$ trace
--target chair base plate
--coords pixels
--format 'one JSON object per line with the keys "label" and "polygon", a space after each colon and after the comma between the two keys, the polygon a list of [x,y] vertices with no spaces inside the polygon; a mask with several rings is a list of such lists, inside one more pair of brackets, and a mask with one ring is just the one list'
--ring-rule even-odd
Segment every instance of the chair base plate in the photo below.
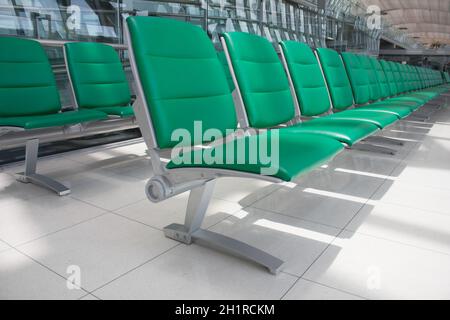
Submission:
{"label": "chair base plate", "polygon": [[60,196],[64,196],[70,194],[71,190],[67,187],[59,182],[49,177],[35,173],[31,174],[25,175],[25,173],[17,173],[16,176],[17,181],[24,183],[32,183],[44,187],[53,191]]}
{"label": "chair base plate", "polygon": [[189,232],[185,226],[180,224],[172,224],[164,227],[164,233],[166,237],[170,238],[183,243],[188,244],[195,243],[210,248],[241,258],[251,261],[268,269],[270,273],[277,274],[281,269],[284,263],[282,260],[263,251],[245,243],[217,233],[202,229],[198,229],[193,232]]}

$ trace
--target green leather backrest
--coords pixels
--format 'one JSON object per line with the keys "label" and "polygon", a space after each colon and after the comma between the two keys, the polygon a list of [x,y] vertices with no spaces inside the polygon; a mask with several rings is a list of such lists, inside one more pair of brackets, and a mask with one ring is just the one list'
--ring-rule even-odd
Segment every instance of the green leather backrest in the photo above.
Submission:
{"label": "green leather backrest", "polygon": [[295,108],[286,74],[281,62],[271,43],[265,38],[252,34],[241,32],[231,32],[223,34],[230,56],[245,106],[250,126],[257,128],[262,128],[275,126],[286,122],[294,118],[295,114]]}
{"label": "green leather backrest", "polygon": [[421,68],[416,66],[415,69],[416,74],[419,85],[419,88],[422,89],[424,88],[424,85],[423,80],[421,76],[421,70],[420,70]]}
{"label": "green leather backrest", "polygon": [[354,99],[356,104],[364,104],[370,101],[370,86],[368,76],[366,71],[361,62],[360,57],[352,53],[346,52],[341,54],[351,85],[353,92]]}
{"label": "green leather backrest", "polygon": [[322,114],[328,111],[331,107],[327,88],[317,60],[312,50],[307,44],[294,41],[282,41],[280,44],[286,60],[301,110],[301,114],[305,116],[314,116]]}
{"label": "green leather backrest", "polygon": [[428,87],[430,87],[434,84],[432,84],[431,74],[431,70],[427,68],[425,71],[426,75],[427,83],[428,83]]}
{"label": "green leather backrest", "polygon": [[440,71],[436,71],[436,75],[438,84],[441,85],[444,83],[442,75]]}
{"label": "green leather backrest", "polygon": [[328,86],[332,100],[334,109],[343,110],[353,105],[353,98],[352,89],[343,63],[338,53],[334,50],[326,48],[318,48],[317,51],[320,61]]}
{"label": "green leather backrest", "polygon": [[[225,135],[226,129],[235,129],[237,125],[236,115],[232,98],[223,67],[217,56],[214,46],[205,32],[200,27],[173,19],[139,16],[126,18],[130,34],[132,46],[141,83],[152,120],[157,142],[160,148],[166,148],[175,146],[178,141],[172,141],[171,136],[175,129],[187,129],[194,138],[194,121],[202,121],[202,131],[212,128],[219,130]],[[201,136],[191,142],[195,144],[205,141]]]}
{"label": "green leather backrest", "polygon": [[127,79],[122,64],[118,55],[114,48],[105,44],[90,42],[79,42],[77,43],[65,43],[65,49],[67,64],[78,106],[78,107],[83,108],[110,107],[115,106],[124,106],[129,104],[131,99],[131,95]]}
{"label": "green leather backrest", "polygon": [[399,64],[402,72],[402,74],[404,81],[403,80],[405,91],[410,91],[411,89],[411,82],[410,75],[408,71],[407,65],[401,64]]}
{"label": "green leather backrest", "polygon": [[408,65],[402,65],[404,69],[404,73],[406,77],[406,81],[407,85],[406,87],[407,91],[411,91],[413,90],[414,82],[414,78],[413,80],[412,75],[410,69]]}
{"label": "green leather backrest", "polygon": [[410,89],[410,82],[409,75],[407,70],[406,65],[402,64],[399,64],[400,71],[402,75],[404,89],[405,91],[409,91]]}
{"label": "green leather backrest", "polygon": [[416,66],[415,69],[419,85],[420,90],[421,89],[425,88],[425,84],[423,79],[422,76],[422,68]]}
{"label": "green leather backrest", "polygon": [[409,65],[408,66],[408,70],[410,75],[411,81],[411,90],[415,90],[417,86],[417,82],[416,80],[415,73],[413,71],[413,67]]}
{"label": "green leather backrest", "polygon": [[426,69],[422,67],[421,70],[421,77],[424,84],[424,87],[427,88],[429,87],[428,77],[427,76]]}
{"label": "green leather backrest", "polygon": [[426,86],[427,88],[430,87],[430,82],[428,70],[425,67],[423,70],[423,77],[425,80]]}
{"label": "green leather backrest", "polygon": [[230,89],[230,92],[233,92],[235,88],[235,87],[231,73],[229,69],[228,63],[224,51],[218,51],[217,54],[220,61],[224,69],[227,79],[228,84]]}
{"label": "green leather backrest", "polygon": [[381,98],[381,93],[380,86],[377,79],[376,71],[373,66],[370,60],[369,56],[363,55],[358,55],[359,58],[363,68],[366,70],[367,78],[369,82],[370,95],[370,99],[371,101],[375,101]]}
{"label": "green leather backrest", "polygon": [[369,57],[370,62],[374,71],[379,87],[380,93],[380,97],[383,98],[388,97],[390,94],[389,85],[387,80],[386,75],[380,63],[377,59],[373,57]]}
{"label": "green leather backrest", "polygon": [[41,45],[36,41],[18,38],[6,37],[0,37],[0,117],[6,117],[49,114],[56,113],[61,109],[61,106],[54,76],[49,62],[45,52]]}
{"label": "green leather backrest", "polygon": [[395,80],[396,86],[397,84],[398,94],[405,92],[404,91],[404,87],[402,73],[401,75],[399,64],[394,62],[390,61],[391,69],[393,72]]}
{"label": "green leather backrest", "polygon": [[389,92],[391,96],[397,95],[398,91],[393,70],[392,70],[390,62],[384,60],[380,60],[380,63],[385,73],[386,79],[388,84]]}
{"label": "green leather backrest", "polygon": [[421,88],[420,80],[417,73],[417,67],[415,66],[411,66],[411,73],[413,77],[414,81],[414,90],[417,90]]}

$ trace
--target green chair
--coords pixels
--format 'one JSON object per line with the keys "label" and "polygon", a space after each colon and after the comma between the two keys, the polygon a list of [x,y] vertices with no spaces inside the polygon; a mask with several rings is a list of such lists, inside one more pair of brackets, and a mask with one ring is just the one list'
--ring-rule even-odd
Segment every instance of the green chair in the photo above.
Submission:
{"label": "green chair", "polygon": [[[290,83],[296,105],[301,111],[301,116],[313,117],[320,116],[327,112],[329,114],[312,121],[324,120],[328,121],[331,120],[344,119],[374,124],[381,129],[398,121],[398,119],[395,115],[386,113],[382,114],[377,112],[354,109],[355,110],[347,110],[332,114],[333,110],[332,111],[329,93],[318,62],[312,50],[307,44],[294,41],[282,41],[280,44],[280,50],[286,71],[289,76]],[[389,139],[379,136],[370,138],[369,140],[382,140],[385,142],[394,142]],[[401,141],[396,141],[396,145],[401,145]]]}
{"label": "green chair", "polygon": [[385,103],[370,103],[379,98],[379,89],[376,94],[372,87],[377,87],[377,82],[370,63],[367,59],[366,61],[363,56],[357,55],[349,52],[345,52],[341,54],[341,56],[344,63],[353,93],[355,106],[356,105],[365,110],[377,110],[381,112],[388,112],[395,115],[400,119],[404,118],[410,115],[412,111],[410,107],[404,106],[388,105]]}
{"label": "green chair", "polygon": [[[389,86],[387,77],[380,62],[376,58],[363,56],[362,59],[366,61],[366,66],[370,62],[371,70],[368,69],[369,75],[375,78],[375,83],[377,83],[379,87],[379,95],[372,96],[372,100],[376,100],[381,99],[381,102],[375,102],[375,104],[383,104],[403,106],[409,107],[411,112],[416,110],[426,102],[421,100],[417,101],[409,101],[390,97]],[[410,76],[411,78],[411,86],[416,86],[416,80],[411,72]]]}
{"label": "green chair", "polygon": [[352,88],[346,73],[344,65],[338,53],[333,50],[325,48],[320,48],[316,50],[317,56],[325,78],[333,107],[334,110],[338,112],[333,115],[333,117],[352,117],[372,121],[378,125],[382,129],[393,124],[399,120],[399,116],[394,112],[389,110],[362,108],[354,108],[354,102]]}
{"label": "green chair", "polygon": [[[378,127],[374,124],[351,119],[329,119],[325,117],[318,118],[308,121],[301,121],[300,116],[300,109],[295,107],[288,80],[275,50],[270,42],[265,38],[252,34],[240,32],[231,32],[221,35],[222,46],[230,58],[230,70],[235,76],[237,81],[236,86],[238,95],[242,100],[240,113],[245,115],[240,124],[242,128],[271,128],[280,126],[289,122],[289,126],[281,130],[292,132],[304,132],[332,138],[351,146],[378,131]],[[313,92],[309,92],[305,94],[318,97],[318,103],[313,106],[310,102],[305,106],[303,115],[313,116],[322,114],[329,103],[325,88],[325,92],[319,88]],[[325,93],[324,97],[319,93]]]}
{"label": "green chair", "polygon": [[390,100],[405,104],[416,109],[420,107],[423,103],[422,99],[414,97],[403,96],[399,96],[399,91],[397,86],[396,75],[394,75],[398,72],[395,66],[393,66],[393,63],[384,60],[380,60],[380,64],[385,74],[389,89],[390,95]]}
{"label": "green chair", "polygon": [[82,110],[61,112],[61,106],[54,76],[50,64],[43,48],[37,41],[8,37],[0,37],[0,129],[4,132],[27,131],[30,138],[26,144],[25,172],[18,175],[18,180],[25,183],[32,183],[46,187],[61,195],[70,194],[70,189],[58,182],[48,177],[36,173],[36,167],[38,155],[39,135],[49,129],[57,127],[65,127],[69,132],[72,125],[77,126],[86,123],[106,119],[107,115],[103,112],[91,110]]}
{"label": "green chair", "polygon": [[[136,80],[138,95],[135,107],[136,117],[149,151],[155,175],[149,181],[146,188],[147,197],[154,202],[162,201],[180,193],[190,190],[186,216],[184,224],[173,224],[164,228],[164,233],[168,237],[187,244],[194,242],[227,252],[260,264],[274,273],[278,272],[283,263],[280,259],[237,240],[200,228],[211,198],[215,180],[221,177],[247,177],[275,182],[288,181],[330,160],[343,149],[342,144],[332,139],[310,134],[296,134],[271,130],[257,134],[249,132],[241,136],[237,135],[237,118],[232,96],[223,67],[213,45],[204,31],[196,26],[173,19],[137,16],[126,18],[126,34],[133,74]],[[160,159],[160,150],[180,147],[181,153],[174,154],[167,166]],[[266,142],[269,161],[261,157],[259,152],[252,152],[249,147],[260,141]],[[211,137],[227,135],[225,140]],[[186,136],[191,139],[179,139]]]}
{"label": "green chair", "polygon": [[399,99],[409,100],[410,101],[415,101],[418,103],[423,104],[436,95],[430,91],[418,92],[408,93],[407,86],[405,85],[404,74],[405,73],[401,71],[406,67],[398,63],[390,62],[391,66],[396,72],[398,74],[396,78],[397,85],[400,89],[399,95]]}
{"label": "green chair", "polygon": [[134,116],[133,110],[131,104],[131,95],[127,79],[122,64],[118,55],[114,48],[106,44],[91,42],[71,42],[64,45],[65,58],[69,76],[77,107],[81,110],[89,109],[102,111],[113,117],[125,118]]}

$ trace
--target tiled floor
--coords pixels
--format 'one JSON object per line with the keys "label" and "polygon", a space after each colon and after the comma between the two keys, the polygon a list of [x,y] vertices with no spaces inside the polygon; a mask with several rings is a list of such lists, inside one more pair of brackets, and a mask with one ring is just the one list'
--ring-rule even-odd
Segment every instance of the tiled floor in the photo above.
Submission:
{"label": "tiled floor", "polygon": [[151,203],[145,198],[144,185],[153,173],[141,140],[69,153],[39,161],[39,170],[71,185],[72,195],[60,198],[42,188],[16,182],[12,174],[21,169],[19,165],[0,168],[0,299],[24,298],[89,299],[156,299],[160,298],[177,299],[368,299],[427,298],[450,299],[450,108],[435,113],[428,123],[404,121],[386,130],[383,135],[405,139],[405,145],[393,156],[346,150],[327,165],[317,169],[291,183],[278,185],[256,180],[226,178],[218,181],[204,227],[246,242],[286,260],[283,271],[276,276],[251,263],[195,245],[187,246],[164,237],[162,228],[168,224],[183,221],[187,193],[158,204]]}

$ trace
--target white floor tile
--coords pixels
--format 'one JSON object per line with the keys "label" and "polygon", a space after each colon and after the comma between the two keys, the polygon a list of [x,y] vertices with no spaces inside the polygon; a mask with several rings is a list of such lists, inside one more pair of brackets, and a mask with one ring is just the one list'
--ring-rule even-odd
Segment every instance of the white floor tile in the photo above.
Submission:
{"label": "white floor tile", "polygon": [[306,280],[299,279],[297,283],[289,291],[284,297],[283,300],[363,300],[360,297],[346,293],[342,291],[338,290]]}
{"label": "white floor tile", "polygon": [[[350,173],[345,171],[335,170],[332,168],[321,170],[315,170],[296,181],[299,187],[310,188],[334,192],[357,197],[368,199],[384,181],[384,176],[378,177],[366,175],[362,171],[361,173],[355,172]],[[364,188],[361,187],[363,184]]]}
{"label": "white floor tile", "polygon": [[118,175],[102,170],[97,170],[79,174],[72,179],[72,191],[71,196],[75,198],[97,206],[107,210],[114,210],[131,204],[137,202],[146,198],[145,191],[145,187],[146,181],[122,175]]}
{"label": "white floor tile", "polygon": [[415,209],[408,207],[401,206],[383,203],[378,203],[375,205],[366,205],[351,222],[346,229],[353,231],[401,242],[420,247],[438,251],[450,254],[450,215],[448,215]]}
{"label": "white floor tile", "polygon": [[239,203],[243,207],[248,206],[269,194],[280,187],[278,184],[276,184],[260,180],[244,178],[222,178],[217,180],[214,191],[214,197],[225,200]]}
{"label": "white floor tile", "polygon": [[337,193],[332,197],[310,192],[301,187],[296,187],[292,188],[286,187],[282,187],[265,198],[252,205],[252,207],[275,212],[319,223],[338,228],[343,228],[351,219],[363,205],[366,199],[358,199],[362,202],[350,200],[345,195]]}
{"label": "white floor tile", "polygon": [[9,246],[4,242],[0,240],[0,252],[10,249],[11,247]]}
{"label": "white floor tile", "polygon": [[163,233],[145,225],[111,214],[107,214],[73,227],[18,247],[24,252],[38,261],[61,274],[66,274],[67,268],[72,265],[79,266],[81,270],[81,286],[90,291],[98,287],[145,262],[172,247],[178,243],[164,237]]}
{"label": "white floor tile", "polygon": [[298,278],[282,273],[275,276],[265,270],[261,269],[250,263],[246,263],[241,260],[194,244],[189,246],[183,245],[174,248],[163,255],[92,293],[102,299],[279,299]]}
{"label": "white floor tile", "polygon": [[51,192],[41,187],[34,185],[30,184],[26,184],[19,182],[10,174],[4,172],[0,172],[0,208],[8,204],[17,200],[23,200],[30,199],[45,195],[49,195]]}
{"label": "white floor tile", "polygon": [[393,242],[355,233],[344,232],[341,238],[335,241],[313,265],[303,277],[307,279],[360,296],[375,299],[450,299],[450,280],[447,276],[450,265],[450,256]]}
{"label": "white floor tile", "polygon": [[87,294],[84,290],[77,289],[68,290],[66,280],[35,262],[31,259],[13,249],[11,249],[0,253],[0,299],[18,299],[22,300],[29,299],[77,299]]}
{"label": "white floor tile", "polygon": [[364,173],[368,174],[385,175],[389,175],[394,169],[398,164],[400,160],[396,158],[391,158],[376,154],[377,153],[360,152],[353,150],[347,150],[342,152],[337,156],[328,164],[329,170],[337,170],[341,169]]}
{"label": "white floor tile", "polygon": [[450,189],[450,184],[446,182],[450,180],[450,163],[448,160],[450,157],[450,141],[443,143],[437,139],[426,139],[427,144],[422,144],[418,150],[411,153],[395,171],[393,175],[396,176],[398,181],[407,182],[413,184],[417,184],[421,186],[426,186],[445,189]]}
{"label": "white floor tile", "polygon": [[135,159],[138,157],[145,156],[147,148],[142,139],[136,139],[134,140],[105,146],[95,147],[65,154],[64,157],[77,162],[96,166],[92,168],[99,168],[106,164],[107,165],[111,163],[110,159],[114,164],[121,160],[126,160]]}
{"label": "white floor tile", "polygon": [[211,228],[211,230],[241,241],[271,254],[286,262],[281,270],[300,277],[341,230],[317,224],[252,208],[246,208],[223,221]]}
{"label": "white floor tile", "polygon": [[[187,192],[162,202],[154,203],[146,199],[131,205],[115,211],[117,213],[124,216],[141,222],[159,229],[162,229],[172,223],[184,223],[186,209],[189,193]],[[213,198],[207,211],[202,228],[208,228],[227,217],[228,215],[238,211],[242,208],[239,204],[219,199]]]}
{"label": "white floor tile", "polygon": [[421,186],[420,181],[416,183],[412,183],[396,181],[386,181],[375,194],[372,198],[374,200],[381,201],[387,203],[402,205],[413,208],[436,212],[450,215],[450,199],[448,190],[437,188],[433,188]]}
{"label": "white floor tile", "polygon": [[14,246],[37,238],[56,231],[95,217],[105,213],[106,211],[72,198],[70,196],[60,197],[53,194],[28,200],[21,200],[11,201],[9,204],[1,206],[0,217],[0,238]]}
{"label": "white floor tile", "polygon": [[120,175],[124,175],[136,178],[137,179],[146,181],[150,179],[154,175],[153,170],[149,156],[140,156],[133,159],[111,163],[107,165],[102,166],[102,169]]}

